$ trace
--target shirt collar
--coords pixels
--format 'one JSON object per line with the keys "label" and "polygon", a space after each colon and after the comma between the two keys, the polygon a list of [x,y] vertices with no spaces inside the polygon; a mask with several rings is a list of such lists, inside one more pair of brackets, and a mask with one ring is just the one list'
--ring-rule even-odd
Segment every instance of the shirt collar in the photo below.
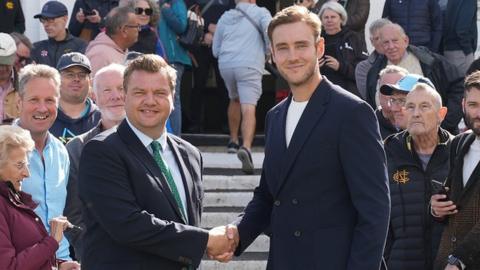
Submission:
{"label": "shirt collar", "polygon": [[[146,148],[150,147],[150,145],[154,140],[150,137],[139,130],[129,121],[128,117],[126,117],[126,120],[128,124],[132,130]],[[167,145],[167,138],[165,130],[160,137],[156,139],[161,145],[162,149],[162,151],[166,149]]]}

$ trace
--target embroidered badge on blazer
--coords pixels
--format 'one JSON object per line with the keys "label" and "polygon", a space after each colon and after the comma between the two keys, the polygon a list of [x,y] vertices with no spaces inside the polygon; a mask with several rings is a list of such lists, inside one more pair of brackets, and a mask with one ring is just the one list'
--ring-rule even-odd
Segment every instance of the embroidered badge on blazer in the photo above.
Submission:
{"label": "embroidered badge on blazer", "polygon": [[7,1],[5,5],[6,9],[12,10],[13,8],[14,10],[14,3],[11,1]]}
{"label": "embroidered badge on blazer", "polygon": [[409,173],[408,171],[404,169],[405,170],[397,170],[393,175],[393,180],[398,183],[401,184],[405,184],[410,181],[410,178],[408,177]]}

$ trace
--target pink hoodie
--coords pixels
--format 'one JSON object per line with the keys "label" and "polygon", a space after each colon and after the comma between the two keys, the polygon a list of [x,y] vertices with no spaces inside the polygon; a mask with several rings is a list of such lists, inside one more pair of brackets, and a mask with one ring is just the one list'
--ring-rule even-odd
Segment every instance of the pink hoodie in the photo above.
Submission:
{"label": "pink hoodie", "polygon": [[102,32],[97,35],[95,39],[90,42],[86,50],[85,55],[89,58],[91,65],[92,71],[91,75],[94,76],[98,70],[112,63],[124,64],[125,58],[128,50],[123,51],[110,37],[105,34],[105,32]]}

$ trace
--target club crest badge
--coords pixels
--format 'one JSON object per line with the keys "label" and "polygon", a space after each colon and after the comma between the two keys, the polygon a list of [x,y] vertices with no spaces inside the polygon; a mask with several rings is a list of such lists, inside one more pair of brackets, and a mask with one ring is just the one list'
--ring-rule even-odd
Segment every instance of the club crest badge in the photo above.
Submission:
{"label": "club crest badge", "polygon": [[13,10],[14,8],[14,3],[11,1],[7,1],[5,5],[6,9]]}
{"label": "club crest badge", "polygon": [[393,175],[393,179],[396,183],[401,184],[405,184],[410,181],[410,178],[408,177],[409,173],[407,170],[397,170]]}

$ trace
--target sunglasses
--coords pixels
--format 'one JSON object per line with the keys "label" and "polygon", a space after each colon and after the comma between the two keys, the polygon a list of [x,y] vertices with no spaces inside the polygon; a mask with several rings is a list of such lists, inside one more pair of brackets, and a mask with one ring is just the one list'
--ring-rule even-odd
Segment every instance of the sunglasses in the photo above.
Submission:
{"label": "sunglasses", "polygon": [[21,65],[26,65],[32,63],[32,59],[29,57],[27,57],[21,56],[17,54],[18,63],[23,64]]}
{"label": "sunglasses", "polygon": [[144,13],[144,14],[148,16],[152,15],[153,11],[153,9],[149,8],[144,8],[146,9],[138,7],[136,8],[135,9],[135,14],[140,15]]}

